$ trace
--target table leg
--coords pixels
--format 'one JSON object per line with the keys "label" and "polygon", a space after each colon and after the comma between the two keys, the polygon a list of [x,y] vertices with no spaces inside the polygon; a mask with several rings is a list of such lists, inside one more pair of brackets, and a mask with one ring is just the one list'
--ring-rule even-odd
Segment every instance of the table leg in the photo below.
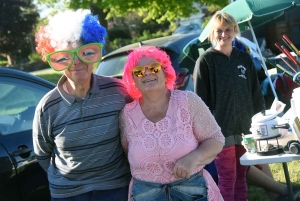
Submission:
{"label": "table leg", "polygon": [[293,195],[292,185],[290,179],[288,169],[287,163],[285,162],[282,163],[283,167],[285,176],[288,190],[289,198],[289,200],[293,201],[294,200]]}

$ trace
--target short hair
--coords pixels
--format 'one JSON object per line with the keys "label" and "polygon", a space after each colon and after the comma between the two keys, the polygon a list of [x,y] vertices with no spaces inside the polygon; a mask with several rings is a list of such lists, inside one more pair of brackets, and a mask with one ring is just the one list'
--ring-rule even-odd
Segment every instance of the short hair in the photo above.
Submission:
{"label": "short hair", "polygon": [[84,44],[93,43],[102,43],[104,47],[107,34],[106,29],[102,26],[100,24],[97,16],[91,14],[90,10],[84,9],[79,9],[76,11],[69,10],[62,12],[60,12],[50,18],[49,22],[46,26],[42,26],[36,34],[36,44],[37,42],[36,50],[41,53],[44,61],[46,55],[57,50],[65,49],[69,44],[75,47],[76,43],[81,42]]}
{"label": "short hair", "polygon": [[231,15],[230,14],[218,11],[213,15],[213,16],[211,20],[212,25],[210,28],[208,38],[214,46],[216,44],[216,40],[214,36],[214,31],[216,27],[217,26],[221,25],[234,26],[234,30],[235,34],[239,34],[240,32],[239,26],[238,25],[234,17]]}
{"label": "short hair", "polygon": [[135,85],[132,72],[133,68],[138,64],[139,60],[143,57],[150,58],[148,59],[152,58],[156,60],[161,64],[163,72],[164,72],[166,79],[165,85],[167,89],[174,89],[174,86],[176,78],[176,74],[174,69],[171,63],[170,58],[165,51],[153,46],[142,46],[144,47],[137,48],[132,51],[128,56],[127,60],[124,67],[123,78],[124,83],[130,96],[134,99],[139,99],[142,95],[138,88]]}

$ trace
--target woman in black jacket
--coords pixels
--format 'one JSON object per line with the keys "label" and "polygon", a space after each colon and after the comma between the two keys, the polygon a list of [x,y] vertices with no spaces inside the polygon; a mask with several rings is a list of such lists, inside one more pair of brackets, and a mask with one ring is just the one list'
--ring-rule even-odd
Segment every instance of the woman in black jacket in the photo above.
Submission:
{"label": "woman in black jacket", "polygon": [[222,195],[225,201],[230,200],[247,200],[247,190],[246,177],[247,167],[240,164],[239,159],[246,151],[242,145],[242,133],[248,134],[251,124],[251,119],[253,115],[265,109],[265,105],[264,101],[253,62],[249,54],[239,50],[231,45],[236,34],[239,34],[239,28],[235,19],[230,14],[218,12],[212,18],[213,25],[211,28],[209,38],[213,46],[200,56],[196,63],[194,73],[195,91],[207,105],[213,114],[220,127],[225,138],[225,144],[223,149],[215,159],[216,168],[218,172],[219,182],[218,184]]}

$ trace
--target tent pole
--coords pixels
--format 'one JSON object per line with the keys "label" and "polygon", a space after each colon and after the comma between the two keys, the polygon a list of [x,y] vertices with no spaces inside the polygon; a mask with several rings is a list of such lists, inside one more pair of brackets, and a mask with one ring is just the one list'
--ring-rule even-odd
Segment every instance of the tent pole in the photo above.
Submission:
{"label": "tent pole", "polygon": [[252,36],[253,36],[253,39],[257,46],[257,50],[260,56],[262,64],[263,64],[263,68],[267,77],[269,81],[269,83],[271,87],[273,93],[276,100],[278,100],[278,97],[275,91],[274,87],[272,83],[272,81],[269,74],[266,66],[265,61],[260,50],[259,45],[257,41],[256,37],[253,30],[252,26],[250,22],[250,19],[248,22]]}

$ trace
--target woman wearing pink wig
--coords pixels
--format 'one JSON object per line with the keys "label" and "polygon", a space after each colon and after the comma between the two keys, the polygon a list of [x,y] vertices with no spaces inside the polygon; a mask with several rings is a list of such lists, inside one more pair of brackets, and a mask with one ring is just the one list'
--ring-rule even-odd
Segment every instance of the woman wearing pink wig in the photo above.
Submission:
{"label": "woman wearing pink wig", "polygon": [[128,92],[134,99],[133,103],[126,104],[120,115],[120,120],[121,138],[123,147],[128,156],[132,177],[129,193],[129,200],[152,200],[170,200],[174,201],[185,200],[205,200],[216,201],[223,200],[218,188],[209,174],[202,167],[211,162],[222,149],[224,142],[224,138],[219,127],[207,107],[199,97],[194,92],[174,90],[173,88],[176,77],[174,69],[171,65],[170,59],[165,52],[155,47],[148,46],[133,50],[129,55],[124,69],[123,80]]}

